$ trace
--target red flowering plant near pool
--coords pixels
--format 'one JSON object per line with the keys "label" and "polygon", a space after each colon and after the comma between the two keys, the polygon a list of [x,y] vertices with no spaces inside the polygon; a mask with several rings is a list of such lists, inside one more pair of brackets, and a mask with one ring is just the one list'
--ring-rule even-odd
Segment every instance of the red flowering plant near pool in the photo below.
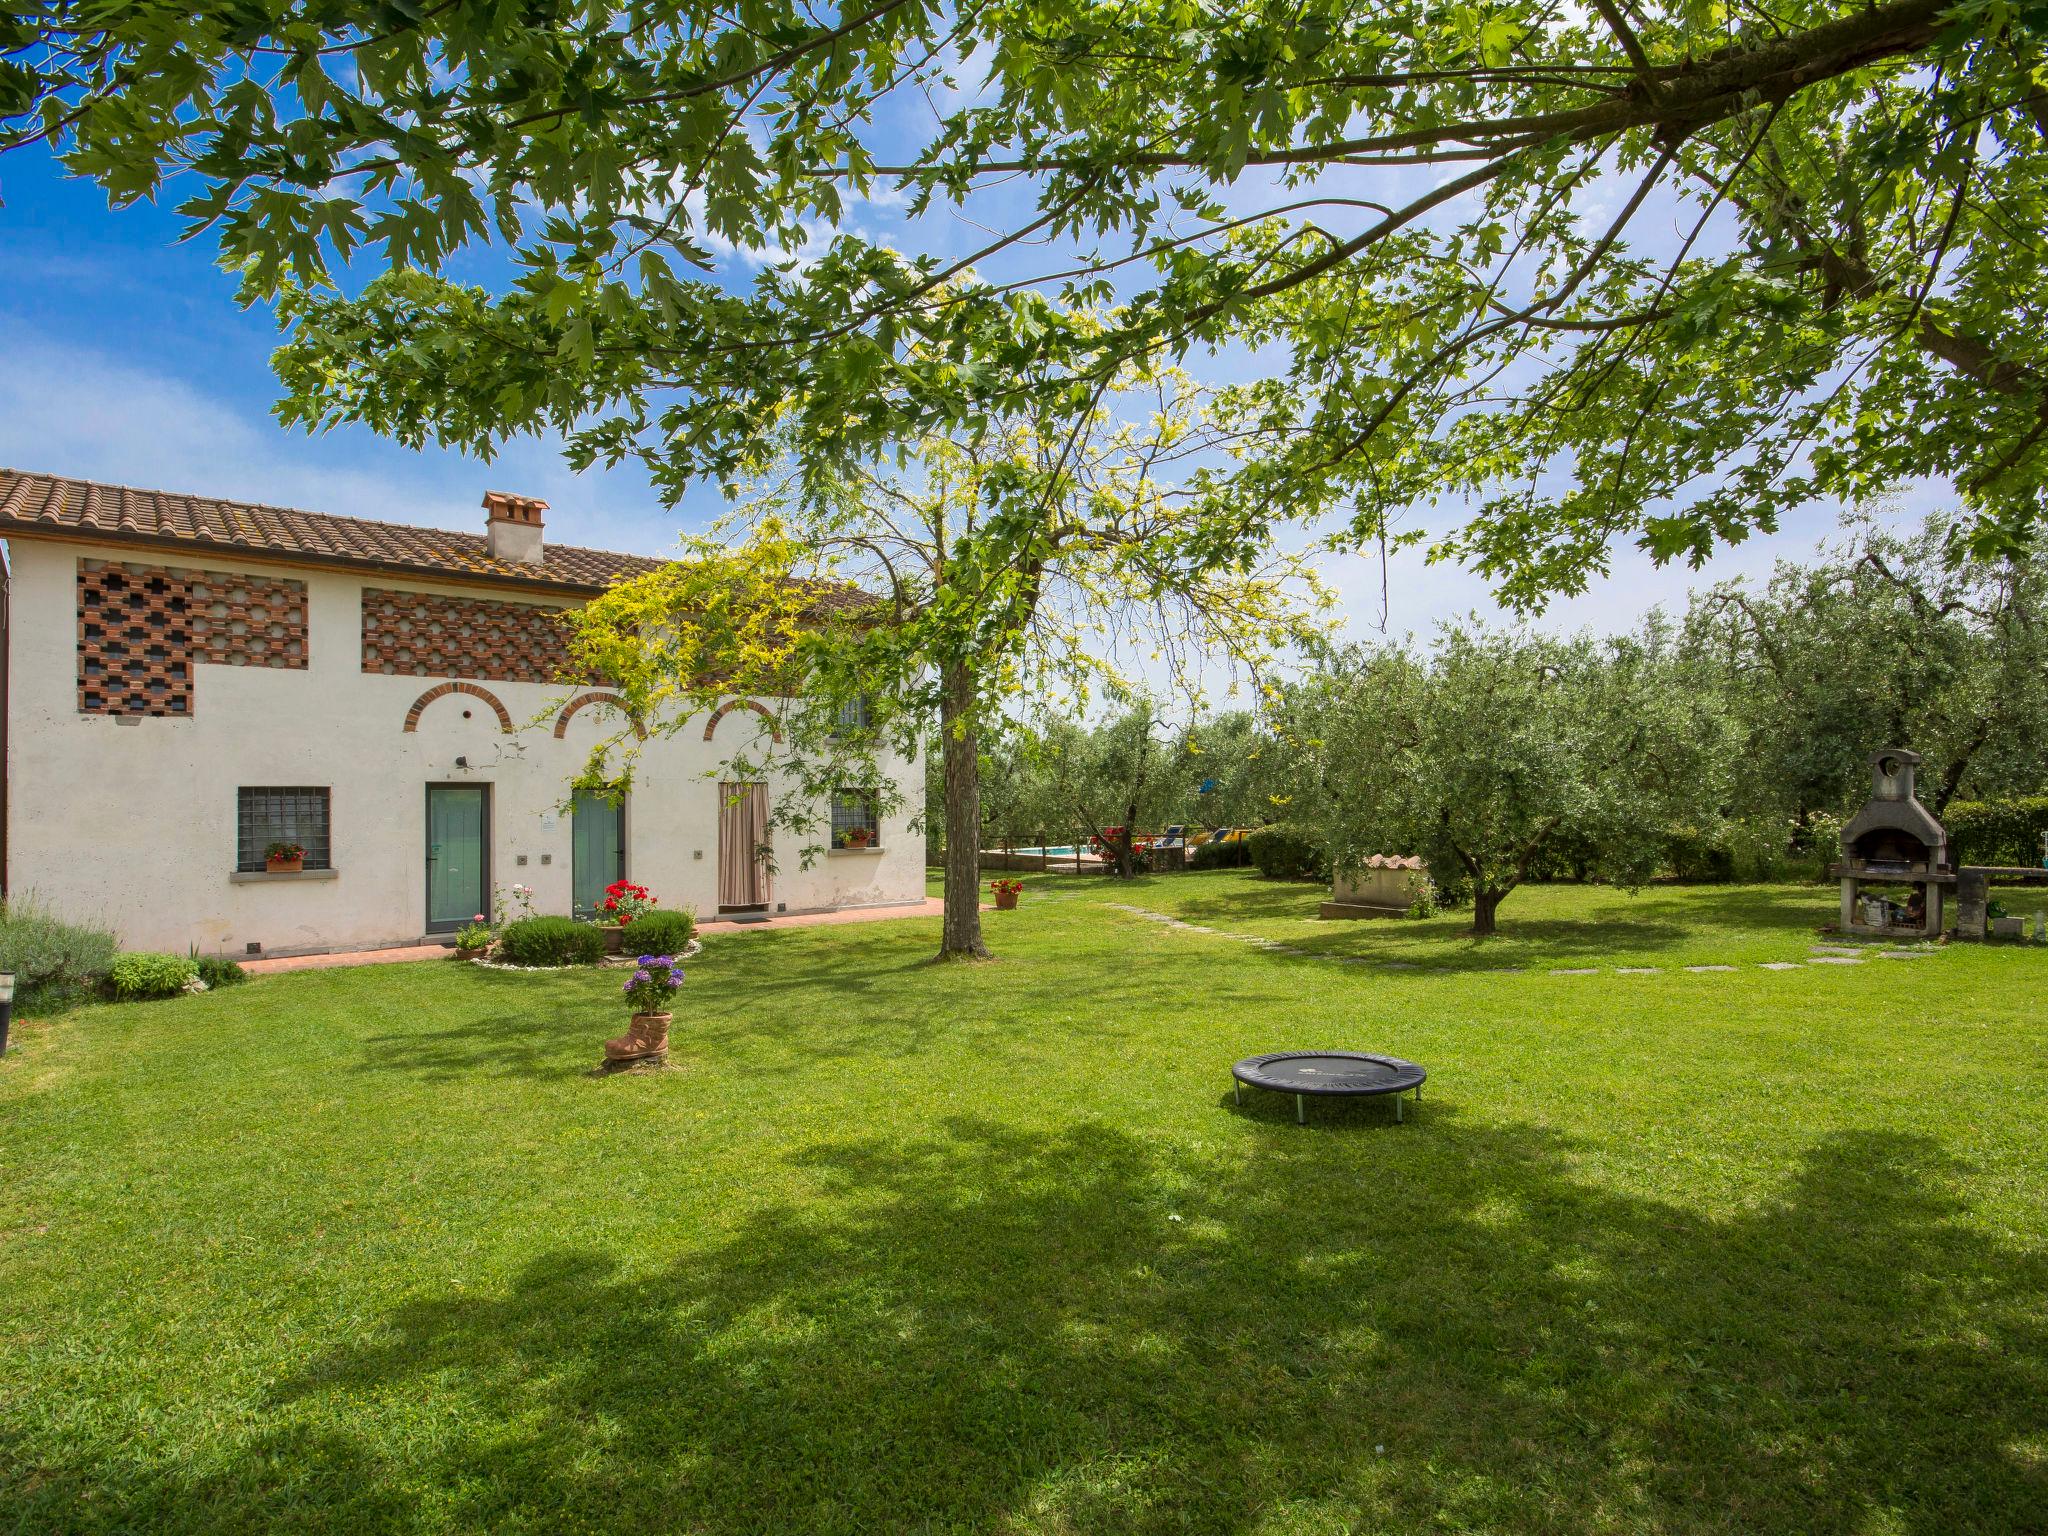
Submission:
{"label": "red flowering plant near pool", "polygon": [[1017,879],[997,879],[990,883],[991,890],[997,897],[1016,896],[1022,889],[1022,881]]}
{"label": "red flowering plant near pool", "polygon": [[1153,836],[1131,832],[1121,825],[1105,827],[1100,834],[1092,835],[1089,840],[1091,851],[1100,856],[1113,856],[1127,841],[1133,853],[1148,850],[1154,840]]}
{"label": "red flowering plant near pool", "polygon": [[601,921],[622,926],[658,906],[658,900],[644,886],[621,879],[607,886],[604,899],[598,904],[598,913]]}

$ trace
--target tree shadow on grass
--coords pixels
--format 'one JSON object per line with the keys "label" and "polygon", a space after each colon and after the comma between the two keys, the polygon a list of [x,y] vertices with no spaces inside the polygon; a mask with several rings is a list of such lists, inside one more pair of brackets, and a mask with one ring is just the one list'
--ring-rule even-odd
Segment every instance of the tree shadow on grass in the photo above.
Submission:
{"label": "tree shadow on grass", "polygon": [[[537,1254],[508,1288],[454,1290],[397,1307],[361,1343],[312,1362],[275,1390],[273,1428],[238,1466],[130,1477],[89,1461],[53,1470],[35,1496],[36,1527],[263,1524],[649,1531],[1218,1531],[1447,1528],[1491,1532],[2004,1532],[2048,1526],[2040,1402],[2048,1384],[2048,1260],[1962,1224],[1952,1168],[1924,1138],[1866,1130],[1808,1145],[1773,1194],[1720,1216],[1577,1176],[1571,1142],[1533,1126],[1478,1127],[1427,1101],[1419,1122],[1382,1136],[1258,1118],[1241,1126],[1228,1176],[1101,1123],[1044,1135],[957,1117],[914,1144],[850,1138],[794,1159],[813,1196],[757,1209],[705,1246],[657,1264],[574,1248]],[[393,1479],[417,1496],[411,1515],[387,1502]]]}
{"label": "tree shadow on grass", "polygon": [[[809,942],[778,951],[787,940],[771,934],[705,956],[688,966],[671,1033],[671,1052],[715,1051],[740,1073],[748,1070],[747,1049],[767,1046],[764,1071],[785,1072],[784,1046],[814,1061],[918,1056],[965,1028],[997,1047],[1024,1040],[1040,1043],[1070,1029],[1095,1041],[1127,1031],[1143,1032],[1142,1014],[1119,1009],[1156,1003],[1155,982],[1184,983],[1188,956],[1167,949],[1150,956],[1150,971],[1111,938],[1104,939],[1100,964],[1074,963],[1073,955],[1028,954],[1001,966],[934,973],[922,942],[904,939],[855,945]],[[355,1072],[402,1075],[432,1082],[467,1077],[571,1077],[583,1074],[600,1058],[602,1040],[625,1029],[627,1016],[616,995],[624,973],[611,969],[537,977],[475,971],[476,1010],[447,1024],[367,1035]],[[1204,972],[1203,1007],[1253,1009],[1271,1006],[1275,995],[1270,976],[1248,965],[1225,985],[1212,967]]]}
{"label": "tree shadow on grass", "polygon": [[[1725,886],[1651,887],[1634,894],[1603,887],[1570,888],[1602,904],[1597,910],[1569,917],[1534,916],[1528,897],[1548,888],[1537,885],[1511,895],[1501,909],[1499,934],[1482,940],[1469,933],[1470,912],[1452,911],[1422,922],[1394,919],[1318,921],[1314,930],[1288,934],[1284,942],[1320,957],[1354,957],[1393,960],[1457,972],[1485,971],[1525,961],[1542,966],[1587,958],[1652,959],[1662,952],[1701,947],[1700,940],[1724,933],[1732,944],[1807,937],[1833,911],[1831,893],[1819,889]],[[1143,889],[1150,887],[1152,908],[1224,929],[1248,922],[1313,922],[1327,894],[1320,885],[1278,881],[1185,888],[1172,878],[1132,884],[1131,905],[1148,905]]]}

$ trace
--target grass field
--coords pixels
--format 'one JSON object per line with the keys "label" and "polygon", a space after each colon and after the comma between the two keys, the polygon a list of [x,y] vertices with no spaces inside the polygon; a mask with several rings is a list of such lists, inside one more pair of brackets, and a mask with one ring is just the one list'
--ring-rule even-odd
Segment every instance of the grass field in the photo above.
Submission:
{"label": "grass field", "polygon": [[[1226,873],[1134,881],[1033,879],[1018,913],[990,915],[991,965],[932,968],[933,920],[711,937],[688,975],[668,1073],[591,1078],[600,1039],[618,1028],[614,975],[512,976],[435,963],[277,976],[197,999],[85,1010],[23,1025],[0,1071],[0,1530],[907,1532],[2023,1532],[2048,1522],[2048,952],[1956,945],[1929,958],[1767,972],[1759,962],[1804,959],[1833,898],[1816,887],[1525,890],[1502,907],[1502,937],[1476,948],[1458,922],[1315,924],[1316,891]],[[1231,1105],[1230,1062],[1296,1044],[1387,1050],[1429,1065],[1421,1111],[1397,1127],[1384,1106]],[[1111,900],[1286,944],[1416,968],[1279,954],[1108,909]]]}

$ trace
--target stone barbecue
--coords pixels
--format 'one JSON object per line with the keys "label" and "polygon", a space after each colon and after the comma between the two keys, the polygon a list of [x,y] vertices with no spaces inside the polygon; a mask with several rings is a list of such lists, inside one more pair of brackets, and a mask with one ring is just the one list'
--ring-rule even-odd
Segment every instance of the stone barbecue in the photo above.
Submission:
{"label": "stone barbecue", "polygon": [[[1841,831],[1841,930],[1852,934],[1937,936],[1942,932],[1944,888],[1956,882],[1945,828],[1916,798],[1916,775],[1923,758],[1907,749],[1887,748],[1871,756],[1872,795]],[[1923,908],[1916,920],[1902,918],[1889,902],[1864,895],[1860,887],[1866,884],[1913,885],[1921,895]]]}

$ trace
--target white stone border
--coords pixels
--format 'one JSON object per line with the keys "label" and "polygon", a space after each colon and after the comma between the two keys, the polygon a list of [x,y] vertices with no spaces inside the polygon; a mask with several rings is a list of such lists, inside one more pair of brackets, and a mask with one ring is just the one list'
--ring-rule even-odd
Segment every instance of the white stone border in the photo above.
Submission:
{"label": "white stone border", "polygon": [[[594,965],[540,966],[526,966],[486,960],[474,960],[467,963],[478,968],[517,974],[537,974],[600,970],[635,963],[631,958],[608,955]],[[679,962],[693,957],[701,951],[702,945],[701,937],[694,936],[681,953],[674,957]]]}

